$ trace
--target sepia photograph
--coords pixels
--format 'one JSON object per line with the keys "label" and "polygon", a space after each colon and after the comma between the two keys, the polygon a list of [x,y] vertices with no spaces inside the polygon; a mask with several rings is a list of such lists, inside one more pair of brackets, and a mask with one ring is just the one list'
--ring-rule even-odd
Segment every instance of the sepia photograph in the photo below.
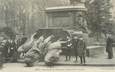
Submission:
{"label": "sepia photograph", "polygon": [[0,72],[71,72],[78,72],[76,71],[83,72],[108,72],[115,71],[115,0],[0,0]]}

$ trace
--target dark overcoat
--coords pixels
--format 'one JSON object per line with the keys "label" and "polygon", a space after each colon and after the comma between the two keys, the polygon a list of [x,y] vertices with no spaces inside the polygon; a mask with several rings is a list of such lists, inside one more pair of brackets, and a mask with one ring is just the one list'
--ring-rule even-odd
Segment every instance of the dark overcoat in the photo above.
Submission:
{"label": "dark overcoat", "polygon": [[75,50],[77,56],[81,56],[85,54],[86,49],[86,45],[84,40],[82,40],[78,39],[77,41],[76,50],[75,48],[76,52]]}
{"label": "dark overcoat", "polygon": [[112,45],[113,41],[111,37],[108,37],[106,43],[106,52],[108,52],[113,53],[112,49]]}

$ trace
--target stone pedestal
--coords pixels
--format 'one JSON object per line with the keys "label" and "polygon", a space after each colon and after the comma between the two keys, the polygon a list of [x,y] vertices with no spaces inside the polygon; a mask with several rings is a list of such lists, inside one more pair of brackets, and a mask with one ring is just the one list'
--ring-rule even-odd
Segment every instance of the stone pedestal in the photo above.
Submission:
{"label": "stone pedestal", "polygon": [[49,27],[53,27],[53,28],[55,27],[58,28],[56,27],[61,28],[65,28],[79,30],[81,31],[83,29],[87,29],[86,26],[87,28],[87,23],[85,19],[85,15],[87,10],[84,3],[86,1],[84,0],[70,0],[70,6],[66,6],[54,7],[46,8],[47,20],[46,18],[47,22],[46,20],[47,24],[46,22],[47,28]]}
{"label": "stone pedestal", "polygon": [[105,49],[104,46],[88,46],[87,49],[88,55],[87,53],[88,57],[98,57],[103,54],[104,54]]}

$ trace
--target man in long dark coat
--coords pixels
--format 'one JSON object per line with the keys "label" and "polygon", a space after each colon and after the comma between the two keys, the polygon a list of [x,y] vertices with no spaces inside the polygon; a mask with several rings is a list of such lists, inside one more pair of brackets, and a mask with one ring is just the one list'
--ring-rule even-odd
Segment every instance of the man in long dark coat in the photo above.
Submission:
{"label": "man in long dark coat", "polygon": [[0,68],[4,67],[3,66],[3,54],[4,44],[0,42]]}
{"label": "man in long dark coat", "polygon": [[[5,46],[6,45],[6,41],[4,37],[2,38],[4,39],[0,40],[0,70],[3,66],[3,65],[5,58],[7,54]],[[6,54],[6,55],[5,56],[5,54]]]}
{"label": "man in long dark coat", "polygon": [[83,62],[85,65],[86,59],[85,61],[86,48],[86,44],[83,38],[79,38],[77,45],[77,51],[76,49],[77,55],[78,56],[79,56],[81,61],[81,65]]}
{"label": "man in long dark coat", "polygon": [[81,64],[84,63],[85,65],[85,56],[86,48],[86,44],[81,34],[80,36],[76,37],[74,37],[73,41],[73,45],[75,53],[76,60],[77,62],[77,57],[80,57],[81,63]]}
{"label": "man in long dark coat", "polygon": [[18,57],[17,56],[17,50],[15,41],[12,39],[9,41],[9,48],[8,57],[10,58],[9,61],[12,62],[16,62]]}
{"label": "man in long dark coat", "polygon": [[76,60],[77,62],[77,55],[78,57],[77,52],[77,48],[78,40],[77,36],[73,38],[72,41],[73,48],[75,53]]}
{"label": "man in long dark coat", "polygon": [[113,52],[112,45],[113,41],[111,35],[109,34],[107,38],[106,45],[106,51],[108,54],[108,59],[112,59],[113,57]]}

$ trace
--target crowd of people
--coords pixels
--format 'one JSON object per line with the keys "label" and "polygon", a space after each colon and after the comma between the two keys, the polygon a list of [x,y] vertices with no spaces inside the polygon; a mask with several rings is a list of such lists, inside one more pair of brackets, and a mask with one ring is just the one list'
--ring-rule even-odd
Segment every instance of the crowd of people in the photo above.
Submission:
{"label": "crowd of people", "polygon": [[12,62],[17,62],[17,60],[19,57],[18,50],[17,52],[18,47],[22,45],[27,39],[26,37],[22,37],[19,39],[9,38],[11,37],[6,36],[6,34],[2,33],[0,35],[0,67],[2,67],[3,63]]}
{"label": "crowd of people", "polygon": [[[67,37],[67,41],[64,41],[60,38],[54,42],[52,42],[52,38],[53,39],[56,37],[53,35],[51,35],[45,38],[44,37],[43,35],[38,38],[34,38],[36,33],[32,35],[29,39],[28,41],[28,38],[23,36],[19,38],[15,38],[15,39],[5,36],[5,34],[1,34],[0,37],[0,67],[2,67],[3,63],[10,62],[17,62],[17,60],[21,57],[19,56],[24,56],[24,64],[25,62],[27,66],[33,66],[33,63],[37,61],[37,60],[39,61],[43,61],[47,64],[45,65],[50,65],[58,61],[60,56],[60,53],[64,50],[66,51],[66,59],[67,59],[69,55],[70,58],[70,54],[73,52],[69,51],[72,49],[74,51],[74,55],[76,59],[77,62],[78,59],[77,58],[79,57],[81,61],[81,64],[85,64],[85,55],[87,46],[82,36],[82,35],[77,36],[73,36],[72,38]],[[111,37],[111,35],[107,35],[107,38],[106,51],[108,54],[108,59],[112,59],[113,57],[112,45],[113,41]],[[66,45],[64,48],[63,45],[66,44]],[[65,47],[67,49],[64,49]]]}

